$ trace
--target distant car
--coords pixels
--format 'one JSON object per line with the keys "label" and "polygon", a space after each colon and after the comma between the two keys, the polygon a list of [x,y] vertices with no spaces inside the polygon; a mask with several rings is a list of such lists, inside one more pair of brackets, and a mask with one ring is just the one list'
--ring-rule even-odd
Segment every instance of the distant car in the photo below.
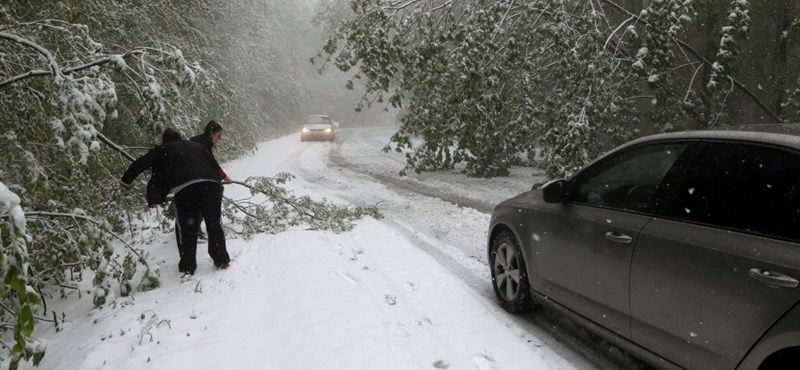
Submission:
{"label": "distant car", "polygon": [[634,140],[605,154],[567,180],[557,180],[501,203],[493,211],[488,236],[488,256],[494,292],[501,306],[512,313],[526,310],[536,303],[550,305],[656,367],[698,369],[800,369],[800,184],[800,125],[765,125],[726,131],[703,131],[662,134]]}
{"label": "distant car", "polygon": [[307,118],[301,130],[301,141],[317,140],[334,141],[335,135],[335,122],[327,115],[309,115]]}

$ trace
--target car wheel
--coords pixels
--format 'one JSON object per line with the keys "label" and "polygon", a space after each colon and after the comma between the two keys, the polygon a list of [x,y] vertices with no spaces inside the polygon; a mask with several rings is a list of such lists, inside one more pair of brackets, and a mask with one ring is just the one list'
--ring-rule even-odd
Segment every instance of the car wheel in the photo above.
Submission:
{"label": "car wheel", "polygon": [[533,303],[525,264],[518,241],[510,231],[503,231],[496,236],[491,244],[490,265],[493,288],[501,306],[506,310],[514,313],[526,311],[533,307]]}
{"label": "car wheel", "polygon": [[304,136],[302,134],[301,136],[301,142],[302,142],[306,141]]}

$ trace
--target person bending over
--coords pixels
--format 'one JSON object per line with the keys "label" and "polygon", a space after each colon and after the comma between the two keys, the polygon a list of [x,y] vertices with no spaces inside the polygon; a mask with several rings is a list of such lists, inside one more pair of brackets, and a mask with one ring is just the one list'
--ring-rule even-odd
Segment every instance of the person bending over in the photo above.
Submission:
{"label": "person bending over", "polygon": [[136,177],[148,168],[159,174],[164,186],[174,193],[174,202],[176,222],[176,235],[180,257],[179,272],[193,274],[197,268],[196,255],[198,233],[201,221],[205,219],[208,236],[208,252],[217,268],[229,268],[230,259],[226,246],[221,220],[222,187],[218,165],[201,144],[190,141],[181,140],[179,133],[176,138],[174,134],[166,135],[168,128],[163,137],[168,140],[133,162],[126,171],[121,180],[124,187],[129,187]]}

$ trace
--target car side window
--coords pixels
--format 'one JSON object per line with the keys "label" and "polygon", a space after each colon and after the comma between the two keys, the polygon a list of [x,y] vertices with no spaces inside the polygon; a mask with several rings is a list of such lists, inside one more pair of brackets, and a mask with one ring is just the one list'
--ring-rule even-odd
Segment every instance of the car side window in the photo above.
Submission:
{"label": "car side window", "polygon": [[777,231],[777,236],[792,240],[800,243],[800,190],[796,187],[792,198],[783,214],[781,227]]}
{"label": "car side window", "polygon": [[630,149],[611,157],[595,166],[591,167],[578,177],[574,192],[573,201],[577,203],[600,207],[648,213],[654,211],[655,196],[663,178],[688,145],[687,143],[656,143]]}
{"label": "car side window", "polygon": [[800,176],[800,156],[790,151],[769,147],[743,143],[710,142],[705,144],[691,164],[674,184],[669,184],[670,192],[664,198],[658,214],[665,217],[760,234],[791,238],[791,233],[798,233],[793,229],[784,226],[786,218],[792,220],[790,206],[798,202],[793,201]]}

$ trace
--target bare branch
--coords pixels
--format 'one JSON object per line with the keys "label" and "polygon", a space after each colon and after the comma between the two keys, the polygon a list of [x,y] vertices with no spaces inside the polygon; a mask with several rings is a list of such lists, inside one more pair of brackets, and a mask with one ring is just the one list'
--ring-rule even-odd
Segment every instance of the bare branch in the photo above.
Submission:
{"label": "bare branch", "polygon": [[33,70],[22,74],[18,75],[9,79],[0,82],[0,88],[6,85],[31,77],[46,76],[51,75],[51,72],[43,70]]}
{"label": "bare branch", "polygon": [[[131,56],[138,56],[144,53],[142,49],[137,48],[129,51],[123,54],[116,54],[108,55],[87,63],[76,66],[70,67],[60,70],[59,75],[69,75],[75,72],[78,72],[92,67],[109,63],[117,60],[117,58],[123,58]],[[27,78],[44,76],[55,75],[53,71],[37,70],[34,70],[21,74],[0,82],[0,89],[4,86]],[[0,32],[0,37],[3,35]]]}
{"label": "bare branch", "polygon": [[97,134],[98,139],[103,142],[116,151],[120,153],[132,162],[135,161],[135,158],[125,151],[122,147],[117,144],[113,142],[105,136],[100,133]]}
{"label": "bare branch", "polygon": [[[281,200],[285,203],[290,205],[294,210],[303,215],[310,217],[310,218],[322,221],[323,219],[313,214],[307,212],[295,202],[288,198],[282,197]],[[237,184],[248,188],[257,192],[264,193],[264,191],[244,182],[238,181],[231,181],[232,184]],[[269,195],[268,193],[264,195]]]}
{"label": "bare branch", "polygon": [[[5,32],[0,32],[0,38],[9,40],[23,45],[29,47],[33,49],[38,53],[42,55],[47,61],[52,75],[59,79],[62,75],[62,73],[59,66],[54,57],[50,51],[43,47],[33,42],[19,36]],[[4,86],[0,83],[0,87]]]}
{"label": "bare branch", "polygon": [[104,224],[101,222],[89,216],[79,214],[54,212],[32,211],[30,212],[26,212],[26,217],[63,217],[72,218],[73,220],[80,219],[87,221],[101,227],[102,231],[114,237],[120,241],[133,253],[141,260],[141,256],[138,251],[131,246],[126,240],[112,231],[103,229]]}
{"label": "bare branch", "polygon": [[603,47],[604,51],[606,49],[609,43],[615,34],[627,24],[636,19],[632,16],[620,23],[618,27],[612,31],[610,35],[608,37]]}

